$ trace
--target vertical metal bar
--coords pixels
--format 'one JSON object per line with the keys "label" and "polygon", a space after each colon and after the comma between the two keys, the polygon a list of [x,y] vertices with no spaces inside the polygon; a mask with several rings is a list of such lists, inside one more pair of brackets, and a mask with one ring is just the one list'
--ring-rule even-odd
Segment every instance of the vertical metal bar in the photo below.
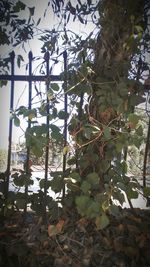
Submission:
{"label": "vertical metal bar", "polygon": [[[78,127],[80,130],[80,123],[82,119],[83,108],[84,100],[84,94],[85,93],[81,92],[80,97],[80,102],[78,112],[78,121],[79,119]],[[77,147],[75,150],[76,165],[76,171],[79,171],[79,163],[78,165],[79,151]],[[85,57],[84,52],[82,56],[83,56],[83,65],[85,62]]]}
{"label": "vertical metal bar", "polygon": [[[66,92],[67,92],[67,53],[65,50],[63,54],[64,62],[64,74],[65,72],[64,79],[64,110],[67,115],[68,112],[68,96]],[[64,130],[63,134],[64,140],[64,147],[68,146],[67,145],[67,116],[65,116],[64,125]],[[65,154],[67,153],[63,154],[63,176],[65,175],[66,167],[67,158],[67,154]],[[65,196],[65,184],[63,188],[62,200],[62,202]]]}
{"label": "vertical metal bar", "polygon": [[148,155],[150,144],[150,118],[149,116],[148,129],[146,140],[145,150],[143,164],[143,187],[146,187],[146,179],[147,165],[147,161]]}
{"label": "vertical metal bar", "polygon": [[[33,55],[31,51],[30,51],[28,55],[29,61],[29,75],[28,90],[29,90],[28,95],[28,109],[31,110],[32,105],[31,100],[32,102],[32,78],[31,80],[32,72],[32,65]],[[27,175],[30,174],[30,147],[27,147],[27,157],[25,166],[25,170]],[[28,186],[25,186],[25,195],[26,201],[24,209],[25,214],[27,210],[27,202],[28,190]],[[28,128],[31,128],[31,122],[28,118]]]}
{"label": "vertical metal bar", "polygon": [[[10,171],[11,159],[11,153],[12,139],[12,135],[13,125],[12,118],[10,118],[9,123],[9,128],[8,145],[8,150],[7,163],[6,178],[5,185],[5,189],[4,194],[6,200],[8,198],[9,184]],[[14,110],[13,109],[14,101],[14,66],[15,54],[13,50],[10,55],[11,63],[11,84],[10,101],[10,111]]]}
{"label": "vertical metal bar", "polygon": [[[47,113],[46,122],[48,130],[46,138],[47,138],[46,152],[45,159],[45,168],[44,191],[44,212],[43,217],[45,218],[43,218],[46,223],[47,219],[47,215],[46,211],[47,203],[47,189],[48,173],[49,156],[49,100],[47,95],[46,102],[46,111]],[[49,88],[49,82],[50,84],[49,77],[49,60],[50,56],[48,50],[45,54],[44,59],[45,57],[46,67],[46,74],[47,78],[46,83],[46,92],[48,92]]]}

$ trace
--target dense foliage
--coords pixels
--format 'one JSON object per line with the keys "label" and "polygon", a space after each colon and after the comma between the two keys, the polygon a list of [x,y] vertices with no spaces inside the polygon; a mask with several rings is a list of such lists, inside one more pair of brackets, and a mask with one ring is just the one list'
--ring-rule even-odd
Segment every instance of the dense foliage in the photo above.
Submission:
{"label": "dense foliage", "polygon": [[[52,6],[63,25],[62,29],[42,30],[39,35],[39,40],[43,42],[41,51],[45,56],[50,55],[53,63],[50,70],[61,61],[62,54],[67,62],[61,75],[63,81],[62,85],[46,80],[46,92],[40,92],[40,88],[35,84],[35,91],[40,97],[39,105],[33,108],[22,106],[12,112],[12,116],[15,126],[19,127],[22,118],[30,122],[25,134],[26,146],[30,157],[32,153],[40,160],[48,151],[50,144],[55,143],[62,147],[62,161],[59,170],[50,173],[52,179],[48,179],[47,172],[44,179],[39,179],[39,189],[38,193],[27,194],[27,187],[34,183],[32,179],[32,168],[28,157],[27,166],[11,174],[16,187],[25,188],[25,192],[9,193],[8,198],[3,201],[1,210],[5,217],[14,210],[26,209],[27,204],[31,204],[30,208],[49,222],[48,232],[49,238],[60,234],[65,224],[71,228],[69,219],[78,224],[84,233],[88,233],[86,226],[92,224],[94,231],[102,230],[110,225],[112,217],[121,218],[121,209],[115,204],[117,200],[122,207],[126,195],[131,209],[133,209],[131,200],[137,198],[140,193],[149,198],[149,187],[142,187],[137,178],[129,176],[129,169],[128,160],[132,149],[141,150],[141,144],[146,143],[146,149],[143,154],[145,164],[148,158],[148,152],[149,130],[145,139],[143,118],[140,112],[136,113],[136,107],[140,104],[148,101],[148,88],[144,86],[145,72],[148,77],[149,65],[146,58],[146,54],[149,50],[148,1],[117,1],[104,0],[97,2],[70,1],[66,4],[62,1],[48,1],[48,8]],[[28,7],[19,0],[14,4],[10,1],[1,1],[2,8],[5,12],[0,30],[2,45],[6,44],[14,47],[27,41],[34,37],[35,28],[40,27],[40,18],[35,25],[34,19],[34,7],[29,9],[29,18],[25,20],[19,18],[20,13]],[[103,236],[104,246],[108,246],[112,254],[113,249],[121,254],[125,248],[130,263],[130,255],[138,257],[138,251],[134,249],[134,244],[120,247],[119,241],[114,238],[109,231],[108,235]],[[97,29],[85,37],[71,31],[68,26],[72,18],[75,23],[78,19],[81,24],[88,24],[91,19]],[[124,225],[120,223],[114,231],[125,234]],[[54,200],[48,194],[49,188],[60,195]],[[39,72],[44,73],[45,61],[39,64]],[[3,68],[8,68],[8,58],[0,63]],[[137,242],[140,247],[143,240],[147,243],[144,234]],[[40,117],[47,118],[47,123],[38,123]],[[23,60],[22,55],[18,55],[18,67]],[[83,266],[97,266],[95,262],[91,265],[88,260]],[[63,122],[60,126],[54,122],[58,120]],[[114,266],[127,266],[125,262]],[[107,256],[107,266],[112,266]],[[64,107],[59,108],[60,102],[64,102]],[[144,164],[144,176],[148,166]],[[97,255],[97,250],[91,255]],[[149,117],[147,108],[146,112]]]}
{"label": "dense foliage", "polygon": [[[30,59],[36,61],[36,73],[46,75],[46,66],[47,59],[51,58],[50,75],[55,67],[61,66],[63,70],[61,74],[62,83],[53,82],[47,78],[45,82],[46,90],[42,91],[39,83],[34,83],[34,95],[31,107],[21,106],[11,111],[11,119],[16,127],[20,127],[23,119],[29,124],[25,132],[25,140],[27,155],[27,160],[22,168],[10,171],[12,181],[15,186],[16,192],[9,191],[7,196],[1,194],[0,204],[1,212],[0,225],[1,223],[0,262],[2,266],[75,266],[148,266],[149,260],[149,218],[145,211],[139,212],[132,207],[132,199],[136,199],[140,193],[149,199],[150,189],[146,184],[146,179],[148,172],[150,124],[148,106],[148,97],[149,81],[145,87],[144,81],[148,78],[149,64],[147,57],[149,50],[149,2],[145,0],[132,1],[128,0],[74,1],[53,0],[46,2],[47,7],[43,15],[46,19],[52,7],[60,22],[58,26],[51,29],[40,28],[42,17],[34,18],[36,7],[28,7],[24,1],[0,1],[0,44],[3,49],[15,49],[18,67],[21,67],[24,58],[16,48],[22,46],[23,50],[33,37],[42,42],[41,49],[44,59],[30,55]],[[31,162],[41,164],[46,171],[44,178],[38,177],[39,189],[36,193],[29,190],[34,183]],[[85,36],[71,30],[69,24],[78,22],[88,26],[91,21],[94,25],[92,32]],[[0,60],[1,74],[9,73],[10,61],[9,55]],[[133,170],[136,175],[136,154],[139,158],[139,165],[143,174],[143,187],[137,176],[130,175]],[[54,156],[53,151],[59,155],[56,171],[51,171],[51,160]],[[130,206],[129,211],[120,209],[125,200],[125,195]],[[7,172],[2,172],[0,176],[2,186],[6,181]],[[57,194],[55,199],[49,196],[49,191],[53,191]],[[1,90],[3,90],[6,81],[1,81]],[[1,163],[5,156],[2,151]],[[47,122],[41,122],[41,118]],[[28,212],[27,206],[32,212]],[[38,102],[34,105],[38,97]]]}

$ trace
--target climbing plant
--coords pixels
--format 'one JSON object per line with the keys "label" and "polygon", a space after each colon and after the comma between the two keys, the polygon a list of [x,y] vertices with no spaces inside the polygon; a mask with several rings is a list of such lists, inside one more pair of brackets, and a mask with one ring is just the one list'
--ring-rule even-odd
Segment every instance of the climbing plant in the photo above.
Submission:
{"label": "climbing plant", "polygon": [[[98,228],[104,228],[109,222],[108,214],[118,215],[119,211],[118,207],[114,204],[114,200],[118,200],[121,206],[125,200],[123,190],[127,196],[131,209],[132,207],[131,199],[138,197],[138,192],[140,186],[137,180],[128,177],[127,158],[127,147],[134,144],[138,149],[142,141],[143,135],[143,130],[141,124],[141,117],[133,112],[137,105],[145,101],[143,97],[145,92],[144,87],[140,81],[144,70],[149,68],[146,64],[143,70],[143,46],[147,47],[147,39],[144,40],[147,26],[146,11],[146,2],[140,1],[134,3],[130,1],[100,1],[98,7],[101,29],[97,37],[97,41],[94,48],[94,62],[88,62],[87,58],[80,66],[76,72],[77,85],[69,89],[69,94],[79,94],[81,99],[77,109],[77,114],[72,118],[69,130],[75,143],[76,154],[73,163],[76,163],[76,167],[70,175],[75,179],[78,186],[75,199],[78,211],[83,216],[90,218],[94,218]],[[83,105],[81,94],[86,92],[88,96],[87,104]]]}
{"label": "climbing plant", "polygon": [[[109,224],[109,213],[115,216],[119,215],[119,208],[115,203],[116,199],[122,206],[126,196],[132,209],[131,199],[137,198],[141,186],[135,178],[130,178],[128,174],[127,156],[129,146],[133,145],[138,149],[143,139],[142,119],[140,114],[135,113],[135,107],[146,100],[143,95],[147,92],[143,84],[144,77],[143,73],[149,69],[148,63],[145,59],[146,52],[149,48],[148,15],[148,2],[140,0],[136,1],[113,1],[103,0],[93,4],[92,1],[74,3],[70,1],[65,5],[63,1],[52,1],[54,11],[60,18],[64,28],[44,31],[40,34],[39,39],[43,44],[41,50],[42,54],[49,51],[54,64],[58,64],[60,55],[67,50],[67,65],[61,75],[66,81],[61,87],[50,81],[46,81],[47,91],[39,106],[29,110],[23,105],[12,113],[15,126],[20,127],[20,115],[31,122],[33,126],[27,129],[25,135],[27,146],[36,157],[41,158],[51,139],[62,145],[62,152],[63,165],[62,170],[51,173],[52,179],[45,185],[44,181],[40,181],[40,189],[46,186],[46,190],[51,189],[56,193],[62,192],[62,196],[59,200],[63,212],[71,213],[72,210],[79,215],[94,220],[97,228],[102,229]],[[72,17],[74,21],[78,20],[83,24],[87,24],[89,14],[97,29],[85,37],[70,31],[68,24]],[[39,193],[29,196],[28,202],[32,203],[31,207],[37,211],[43,210],[44,191],[40,190]],[[14,182],[22,181],[22,186],[32,183],[30,173],[26,177],[22,172],[14,175]],[[46,205],[55,214],[58,206],[48,195]],[[49,119],[49,127],[45,124],[33,124],[41,116]],[[63,97],[65,106],[59,110],[58,104]],[[53,120],[61,120],[65,123],[60,128]],[[149,194],[149,188],[145,188],[144,193],[147,198]],[[40,72],[43,73],[43,62],[40,66]],[[19,10],[26,8],[19,3]],[[37,95],[40,94],[36,86]],[[69,139],[65,138],[69,132]],[[47,117],[47,106],[49,113]],[[29,13],[33,13],[33,8]]]}

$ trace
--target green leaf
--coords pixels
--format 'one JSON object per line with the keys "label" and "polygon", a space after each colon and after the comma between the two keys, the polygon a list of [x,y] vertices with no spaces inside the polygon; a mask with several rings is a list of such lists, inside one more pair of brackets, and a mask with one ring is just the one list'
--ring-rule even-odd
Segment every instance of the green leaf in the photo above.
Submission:
{"label": "green leaf", "polygon": [[70,165],[75,165],[76,163],[76,157],[71,157],[73,158],[68,159],[67,163],[70,167]]}
{"label": "green leaf", "polygon": [[28,115],[28,119],[31,120],[36,117],[37,117],[37,114],[36,109],[31,109],[33,110],[29,110]]}
{"label": "green leaf", "polygon": [[43,179],[41,179],[39,184],[41,189],[45,188],[45,185],[48,187],[45,189],[48,189],[51,185],[51,181],[48,181],[45,183],[45,178]]}
{"label": "green leaf", "polygon": [[64,182],[62,178],[63,177],[55,177],[54,179],[53,177],[53,181],[52,179],[50,184],[51,186],[51,190],[52,190],[56,193],[62,192],[61,191],[64,187]]}
{"label": "green leaf", "polygon": [[110,206],[109,205],[109,210],[110,214],[112,214],[114,216],[118,216],[120,214],[119,207],[113,204]]}
{"label": "green leaf", "polygon": [[105,127],[103,132],[104,134],[105,139],[108,140],[111,138],[111,131],[109,127]]}
{"label": "green leaf", "polygon": [[103,160],[100,162],[101,170],[102,172],[106,172],[109,168],[110,166],[110,162],[107,160]]}
{"label": "green leaf", "polygon": [[38,108],[40,115],[45,116],[47,116],[46,104],[44,103],[43,102],[39,108]]}
{"label": "green leaf", "polygon": [[124,174],[127,173],[128,166],[126,162],[127,161],[122,161],[121,164],[122,173]]}
{"label": "green leaf", "polygon": [[76,172],[73,172],[70,174],[71,178],[75,179],[77,182],[80,182],[81,180],[80,174]]}
{"label": "green leaf", "polygon": [[143,189],[144,197],[150,197],[150,187],[144,187]]}
{"label": "green leaf", "polygon": [[76,8],[73,7],[70,1],[68,3],[67,9],[68,8],[71,13],[71,14],[75,15],[76,13]]}
{"label": "green leaf", "polygon": [[51,134],[51,138],[57,141],[58,142],[62,142],[63,138],[62,134],[61,133],[53,132]]}
{"label": "green leaf", "polygon": [[13,181],[15,185],[16,186],[20,187],[24,186],[24,177],[15,177]]}
{"label": "green leaf", "polygon": [[86,211],[88,207],[89,207],[91,203],[91,199],[87,196],[84,196],[80,195],[82,196],[77,196],[75,201],[77,206],[78,212],[83,216],[87,215],[86,214]]}
{"label": "green leaf", "polygon": [[134,27],[137,33],[143,32],[143,28],[139,25],[135,25]]}
{"label": "green leaf", "polygon": [[43,125],[35,126],[31,129],[35,129],[35,131],[34,132],[38,135],[47,134],[48,132],[48,126],[45,124],[41,124]]}
{"label": "green leaf", "polygon": [[49,101],[53,100],[55,98],[52,90],[50,88],[47,92],[47,96]]}
{"label": "green leaf", "polygon": [[31,180],[30,176],[29,176],[26,174],[22,174],[17,177],[15,177],[13,181],[15,185],[19,187],[28,186],[33,184],[33,180]]}
{"label": "green leaf", "polygon": [[125,198],[123,193],[119,190],[113,193],[113,198],[119,201],[122,206],[125,201]]}
{"label": "green leaf", "polygon": [[131,123],[131,127],[134,128],[135,128],[139,121],[140,117],[138,115],[131,113],[130,113],[128,117],[129,123]]}
{"label": "green leaf", "polygon": [[103,215],[97,217],[95,222],[96,224],[97,229],[100,230],[101,230],[107,227],[108,226],[110,221],[109,220],[108,216],[104,213],[105,214],[101,214]]}
{"label": "green leaf", "polygon": [[21,61],[24,61],[23,57],[20,55],[18,55],[17,60],[17,64],[20,69]]}
{"label": "green leaf", "polygon": [[135,106],[139,105],[141,103],[145,102],[145,98],[141,96],[137,95],[131,95],[130,100],[130,105]]}
{"label": "green leaf", "polygon": [[23,114],[24,117],[28,117],[30,121],[31,120],[33,119],[31,118],[35,118],[37,116],[37,112],[35,108],[30,110],[22,106],[20,110],[19,109],[19,114]]}
{"label": "green leaf", "polygon": [[18,12],[20,12],[20,10],[24,10],[26,6],[23,2],[19,1],[16,1],[18,2],[14,5],[13,10],[13,11],[17,13]]}
{"label": "green leaf", "polygon": [[59,85],[56,83],[52,83],[51,85],[51,89],[54,91],[59,91]]}
{"label": "green leaf", "polygon": [[82,185],[81,183],[81,189],[85,195],[86,194],[89,192],[89,191],[91,187],[91,184],[86,181],[83,181]]}
{"label": "green leaf", "polygon": [[57,126],[53,124],[52,124],[49,126],[51,130],[57,132],[55,131],[60,132],[60,128]]}
{"label": "green leaf", "polygon": [[99,202],[93,201],[92,200],[89,206],[86,211],[86,216],[89,218],[95,218],[99,215],[100,211],[100,206]]}
{"label": "green leaf", "polygon": [[6,86],[8,82],[9,81],[0,80],[0,87]]}
{"label": "green leaf", "polygon": [[16,115],[14,118],[14,125],[17,127],[21,126],[20,125],[20,121],[18,117]]}
{"label": "green leaf", "polygon": [[87,139],[91,139],[92,132],[93,132],[92,128],[88,127],[84,127],[84,132],[85,136]]}
{"label": "green leaf", "polygon": [[16,200],[16,204],[17,208],[22,209],[24,209],[26,204],[26,199],[25,199],[21,198],[23,199],[18,199]]}
{"label": "green leaf", "polygon": [[56,130],[57,131],[52,131],[51,134],[51,138],[57,141],[57,142],[61,142],[63,138],[63,136],[60,132]]}
{"label": "green leaf", "polygon": [[95,172],[91,172],[93,173],[89,173],[87,176],[87,180],[89,184],[90,183],[92,185],[98,185],[99,183],[100,178],[98,174]]}
{"label": "green leaf", "polygon": [[64,120],[68,118],[69,116],[69,114],[62,110],[58,112],[58,118]]}
{"label": "green leaf", "polygon": [[41,157],[43,154],[43,150],[40,146],[39,147],[37,143],[35,146],[34,144],[31,148],[32,151],[36,157]]}
{"label": "green leaf", "polygon": [[117,185],[118,188],[124,191],[126,191],[127,188],[126,187],[125,183],[121,182],[118,182]]}
{"label": "green leaf", "polygon": [[123,143],[117,142],[116,145],[116,149],[118,153],[121,152],[124,146],[124,144]]}
{"label": "green leaf", "polygon": [[128,198],[131,199],[137,199],[139,195],[139,193],[131,188],[129,188],[126,192]]}
{"label": "green leaf", "polygon": [[143,127],[140,125],[136,130],[136,134],[140,136],[143,136]]}
{"label": "green leaf", "polygon": [[108,210],[109,206],[109,201],[107,200],[105,200],[101,205],[104,212],[106,212]]}
{"label": "green leaf", "polygon": [[117,88],[119,92],[119,94],[123,97],[127,95],[128,93],[128,89],[127,85],[125,81],[121,81],[118,85]]}

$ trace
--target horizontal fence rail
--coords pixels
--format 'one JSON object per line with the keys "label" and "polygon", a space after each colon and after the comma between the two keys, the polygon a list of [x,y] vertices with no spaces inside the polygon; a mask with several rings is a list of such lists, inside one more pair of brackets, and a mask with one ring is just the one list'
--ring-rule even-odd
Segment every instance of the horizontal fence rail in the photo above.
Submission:
{"label": "horizontal fence rail", "polygon": [[30,76],[26,75],[0,75],[0,80],[10,81],[14,80],[15,81],[28,81],[26,82],[33,81],[43,81],[43,82],[47,80],[47,76],[48,77],[50,81],[61,81],[61,76],[59,75],[34,75]]}

